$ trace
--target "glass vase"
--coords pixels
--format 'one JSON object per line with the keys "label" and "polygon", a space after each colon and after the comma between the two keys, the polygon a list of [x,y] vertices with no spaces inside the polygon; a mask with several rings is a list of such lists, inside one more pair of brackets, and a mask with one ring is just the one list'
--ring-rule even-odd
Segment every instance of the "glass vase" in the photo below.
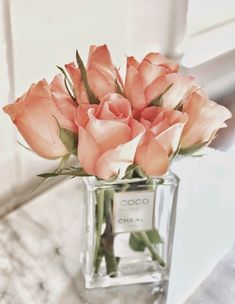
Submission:
{"label": "glass vase", "polygon": [[177,194],[179,182],[179,178],[170,171],[168,174],[160,178],[135,178],[115,181],[111,182],[99,181],[93,177],[84,178],[86,188],[87,200],[85,205],[84,224],[84,240],[82,258],[82,262],[86,288],[93,288],[106,287],[130,284],[149,283],[154,283],[159,287],[167,285],[170,268],[176,214]]}

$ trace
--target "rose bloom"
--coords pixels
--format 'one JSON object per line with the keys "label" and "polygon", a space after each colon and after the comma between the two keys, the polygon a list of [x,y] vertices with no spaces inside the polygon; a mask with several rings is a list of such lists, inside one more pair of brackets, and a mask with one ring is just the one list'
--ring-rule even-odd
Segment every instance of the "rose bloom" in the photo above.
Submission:
{"label": "rose bloom", "polygon": [[179,143],[183,128],[188,119],[187,114],[183,113],[179,111],[168,110],[163,108],[157,107],[147,107],[141,114],[140,122],[142,123],[147,130],[139,146],[135,157],[135,161],[147,175],[152,176],[160,176],[166,173],[169,168],[170,163],[174,152],[178,149]]}
{"label": "rose bloom", "polygon": [[139,117],[141,111],[151,103],[154,99],[162,96],[161,105],[162,106],[169,109],[174,109],[188,93],[191,89],[193,78],[188,76],[184,77],[177,74],[178,69],[178,65],[166,59],[165,57],[158,53],[149,53],[140,63],[133,57],[127,57],[127,66],[125,83],[124,87],[127,98],[131,101],[132,107],[134,110],[134,116]]}
{"label": "rose bloom", "polygon": [[58,122],[62,128],[66,128],[76,133],[77,131],[77,127],[72,119],[75,114],[76,108],[63,83],[63,79],[58,74],[49,86],[45,79],[32,85],[28,91],[14,103],[8,105],[3,108],[6,113],[9,114],[12,120],[30,147],[39,155],[45,158],[50,159],[58,158],[65,155],[69,152],[59,138],[59,131]]}
{"label": "rose bloom", "polygon": [[220,105],[213,101],[209,100],[207,96],[203,92],[198,90],[189,96],[189,97],[183,104],[182,111],[187,114],[189,118],[187,124],[185,125],[180,143],[182,149],[187,149],[197,145],[204,144],[202,143],[208,144],[214,139],[217,131],[221,128],[226,127],[224,121],[232,117],[231,113],[228,109],[221,105]]}
{"label": "rose bloom", "polygon": [[[86,69],[89,86],[94,93],[96,97],[100,100],[109,93],[115,93],[117,89],[116,81],[120,81],[118,82],[121,83],[121,79],[117,70],[114,66],[108,49],[106,45],[100,46],[92,46],[91,45]],[[85,90],[83,82],[82,82],[80,69],[76,67],[74,63],[70,63],[65,66],[72,80],[74,87],[75,91],[75,95],[78,103],[89,103],[86,91]]]}
{"label": "rose bloom", "polygon": [[104,97],[99,105],[88,105],[84,107],[79,107],[77,111],[77,116],[76,120],[79,128],[78,155],[78,159],[82,167],[88,174],[97,176],[98,178],[108,179],[115,176],[123,177],[128,166],[133,164],[137,147],[145,131],[144,125],[132,118],[130,102],[119,94],[109,94]]}

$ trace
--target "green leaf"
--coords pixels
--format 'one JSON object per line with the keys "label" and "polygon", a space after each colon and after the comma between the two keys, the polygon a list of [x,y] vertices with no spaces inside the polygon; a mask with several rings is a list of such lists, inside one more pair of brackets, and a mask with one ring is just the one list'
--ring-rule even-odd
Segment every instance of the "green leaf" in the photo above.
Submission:
{"label": "green leaf", "polygon": [[76,52],[76,58],[78,66],[80,70],[82,79],[84,84],[89,101],[90,104],[97,104],[101,103],[99,101],[96,97],[94,93],[91,89],[88,82],[87,74],[86,69],[80,56],[77,50]]}
{"label": "green leaf", "polygon": [[134,169],[138,167],[136,164],[132,164],[128,166],[126,170],[126,173],[130,172],[129,171]]}
{"label": "green leaf", "polygon": [[[63,68],[59,66],[56,67],[61,71],[64,76],[64,82],[67,90],[72,99],[74,100],[76,99],[75,96],[75,92],[73,84],[69,78],[68,78],[67,74]],[[71,92],[72,90],[72,94]]]}
{"label": "green leaf", "polygon": [[59,173],[55,172],[48,172],[50,173],[45,173],[37,175],[38,177],[47,178],[52,177],[59,176]]}
{"label": "green leaf", "polygon": [[46,178],[58,176],[62,175],[65,176],[74,176],[72,177],[81,176],[88,176],[90,175],[86,173],[83,168],[80,167],[76,168],[75,168],[71,167],[73,168],[66,168],[52,172],[39,174],[38,176],[41,177]]}
{"label": "green leaf", "polygon": [[62,128],[59,123],[59,122],[55,116],[53,114],[53,116],[57,123],[59,130],[59,137],[64,145],[67,149],[70,154],[76,155],[77,153],[78,135],[70,130],[65,128]]}
{"label": "green leaf", "polygon": [[159,184],[157,185],[160,185],[164,183],[164,179],[163,178],[159,178],[157,183]]}
{"label": "green leaf", "polygon": [[69,87],[68,82],[66,78],[64,78],[64,83],[67,90],[67,91],[74,102],[75,106],[76,105],[78,104],[74,101],[76,101],[76,97],[74,96],[75,94],[74,92],[74,95],[71,93]]}
{"label": "green leaf", "polygon": [[134,170],[137,166],[136,164],[132,164],[128,166],[122,179],[127,179],[132,178],[134,171]]}
{"label": "green leaf", "polygon": [[129,245],[132,249],[133,250],[138,252],[142,252],[144,251],[146,246],[145,247],[145,243],[142,240],[140,236],[139,237],[138,233],[131,233],[130,236],[129,241]]}
{"label": "green leaf", "polygon": [[148,231],[145,233],[149,236],[148,237],[151,242],[151,243],[156,244],[162,243],[162,240],[160,235],[158,231],[159,230],[154,229],[149,231]]}
{"label": "green leaf", "polygon": [[128,166],[126,170],[125,175],[124,174],[123,179],[128,178],[145,178],[149,176],[139,167],[139,166],[135,164],[132,164]]}
{"label": "green leaf", "polygon": [[204,142],[202,143],[196,144],[188,148],[183,148],[185,149],[180,148],[179,153],[181,155],[190,155],[203,148],[207,146],[210,142],[211,141],[206,141],[208,142]]}
{"label": "green leaf", "polygon": [[142,178],[148,177],[146,173],[138,166],[134,169],[134,170],[136,174],[140,177],[144,177]]}
{"label": "green leaf", "polygon": [[60,127],[60,131],[59,136],[61,140],[69,152],[71,154],[72,154],[76,155],[77,153],[78,135],[71,131],[71,130],[64,128]]}
{"label": "green leaf", "polygon": [[118,170],[118,173],[112,176],[108,179],[99,178],[98,176],[95,176],[98,181],[103,181],[109,183],[107,182],[112,182],[116,180],[120,172],[120,170]]}
{"label": "green leaf", "polygon": [[161,107],[162,105],[162,98],[165,93],[173,86],[173,83],[169,85],[160,95],[156,97],[150,102],[148,106],[156,106]]}
{"label": "green leaf", "polygon": [[[145,250],[146,246],[146,241],[145,243],[140,233],[136,232],[137,233],[132,233],[130,234],[129,243],[130,247],[135,251],[143,252]],[[159,232],[155,229],[147,231],[146,232],[146,233],[151,244],[157,244],[162,243],[162,241]]]}
{"label": "green leaf", "polygon": [[83,168],[79,167],[74,169],[71,169],[67,168],[67,169],[65,168],[60,174],[60,175],[75,176],[91,176],[85,172]]}
{"label": "green leaf", "polygon": [[67,153],[69,154],[64,155],[61,159],[58,169],[57,168],[56,172],[59,171],[63,170],[66,164],[66,163],[69,159],[71,155],[72,154]]}
{"label": "green leaf", "polygon": [[116,88],[116,92],[126,98],[126,94],[125,96],[123,89],[117,79],[115,80]]}

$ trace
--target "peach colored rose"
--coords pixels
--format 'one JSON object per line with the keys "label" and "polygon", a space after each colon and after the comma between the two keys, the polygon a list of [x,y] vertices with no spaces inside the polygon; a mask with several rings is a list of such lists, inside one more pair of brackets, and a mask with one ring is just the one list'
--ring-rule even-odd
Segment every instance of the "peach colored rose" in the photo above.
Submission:
{"label": "peach colored rose", "polygon": [[79,129],[78,158],[83,168],[88,174],[97,176],[104,179],[108,179],[116,175],[123,176],[128,166],[133,163],[137,147],[146,129],[138,122],[131,117],[131,107],[128,100],[117,94],[109,94],[103,99],[98,107],[91,107],[83,111],[78,108],[77,121]]}
{"label": "peach colored rose", "polygon": [[108,94],[102,99],[100,104],[99,105],[93,104],[81,104],[77,109],[77,116],[76,121],[78,125],[84,127],[87,123],[89,119],[88,112],[89,109],[94,109],[94,111],[93,112],[96,118],[110,120],[118,120],[122,122],[128,123],[130,118],[132,117],[130,102],[122,96],[116,93],[112,93],[114,94]]}
{"label": "peach colored rose", "polygon": [[[108,49],[106,45],[100,46],[91,46],[90,49],[87,66],[86,68],[88,80],[89,85],[96,97],[100,100],[108,93],[115,93],[117,90],[116,83],[117,79],[121,84],[121,79],[117,70],[114,66]],[[80,69],[76,67],[74,63],[66,64],[66,68],[72,80],[74,86],[76,98],[78,103],[88,103],[88,99],[81,77]]]}
{"label": "peach colored rose", "polygon": [[213,101],[209,100],[207,96],[201,91],[198,91],[192,94],[191,94],[189,98],[184,102],[182,110],[183,112],[187,113],[189,118],[187,124],[185,125],[180,143],[182,149],[190,148],[195,145],[204,143],[208,143],[215,138],[216,131],[221,128],[226,127],[225,120],[229,119],[232,115],[230,111],[225,107],[220,105]]}
{"label": "peach colored rose", "polygon": [[174,109],[177,104],[187,92],[190,83],[193,78],[180,76],[176,73],[178,70],[178,65],[171,62],[163,56],[159,54],[150,53],[140,63],[133,57],[128,57],[127,62],[127,67],[125,83],[125,93],[127,97],[131,102],[132,106],[135,111],[137,116],[140,114],[141,110],[148,106],[151,101],[158,97],[171,85],[172,85],[168,92],[164,93],[169,95],[166,102],[163,105],[170,109]]}
{"label": "peach colored rose", "polygon": [[[51,92],[53,97],[54,101],[61,112],[62,114],[72,122],[74,122],[75,115],[77,107],[77,106],[76,102],[72,100],[71,96],[69,95],[65,86],[63,76],[59,74],[55,76],[50,85]],[[77,132],[77,128],[76,128],[74,123],[72,123],[70,127],[74,130],[73,131]]]}
{"label": "peach colored rose", "polygon": [[188,97],[195,87],[194,81],[193,77],[189,76],[184,76],[174,73],[170,74],[164,75],[156,79],[146,88],[145,92],[146,104],[148,105],[157,97],[161,96],[159,102],[162,107],[169,109],[174,109]]}
{"label": "peach colored rose", "polygon": [[104,97],[101,102],[101,103],[98,108],[96,115],[97,118],[102,119],[117,120],[124,123],[128,124],[129,120],[132,116],[131,106],[129,100],[128,100],[119,94],[115,93],[113,94],[109,94]]}
{"label": "peach colored rose", "polygon": [[66,148],[59,138],[59,128],[56,119],[62,127],[72,130],[73,132],[77,132],[77,127],[74,123],[71,118],[73,110],[75,112],[76,108],[70,99],[69,95],[67,95],[60,78],[56,76],[50,86],[45,80],[44,80],[32,85],[26,93],[14,103],[4,107],[4,111],[9,114],[12,120],[28,144],[36,153],[45,158],[51,159],[60,157],[66,155],[68,152]]}
{"label": "peach colored rose", "polygon": [[140,122],[142,123],[147,130],[143,139],[139,146],[135,157],[135,161],[142,169],[147,175],[152,176],[160,176],[166,173],[169,167],[172,155],[178,148],[181,135],[184,126],[187,120],[187,114],[178,111],[168,110],[158,107],[147,107],[141,114]]}

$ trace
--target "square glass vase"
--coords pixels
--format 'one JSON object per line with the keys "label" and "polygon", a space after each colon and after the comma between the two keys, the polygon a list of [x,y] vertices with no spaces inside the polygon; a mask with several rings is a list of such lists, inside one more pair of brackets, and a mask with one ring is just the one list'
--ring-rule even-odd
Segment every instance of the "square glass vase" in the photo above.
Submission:
{"label": "square glass vase", "polygon": [[99,181],[93,177],[84,178],[86,189],[86,201],[84,210],[83,225],[83,248],[81,256],[81,260],[85,281],[86,288],[92,288],[107,287],[131,284],[148,283],[155,283],[161,288],[168,282],[171,260],[176,214],[177,196],[179,179],[174,173],[170,172],[164,176],[159,178],[135,178],[115,181],[111,182]]}

